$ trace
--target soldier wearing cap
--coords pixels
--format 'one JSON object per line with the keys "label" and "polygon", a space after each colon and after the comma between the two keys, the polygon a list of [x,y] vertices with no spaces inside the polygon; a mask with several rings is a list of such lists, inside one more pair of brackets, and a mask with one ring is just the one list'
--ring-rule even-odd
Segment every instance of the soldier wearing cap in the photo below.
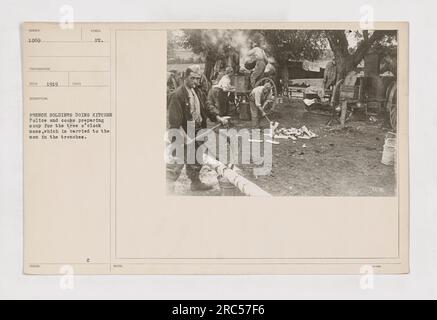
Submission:
{"label": "soldier wearing cap", "polygon": [[262,109],[265,104],[273,99],[272,92],[272,87],[270,83],[266,83],[265,85],[254,88],[250,94],[249,100],[252,122],[252,129],[260,128],[260,123],[261,117],[265,116],[265,112]]}
{"label": "soldier wearing cap", "polygon": [[[224,125],[227,125],[227,119],[219,116],[219,111],[213,106],[206,103],[206,99],[201,91],[196,87],[201,78],[201,74],[188,68],[185,73],[183,84],[173,92],[169,100],[168,107],[168,117],[169,129],[176,129],[181,130],[181,135],[187,135],[188,121],[194,121],[196,132],[207,127],[207,118],[215,122],[220,122]],[[184,166],[186,166],[186,171],[188,176],[191,181],[191,191],[205,191],[213,188],[201,182],[199,175],[203,165],[196,160],[196,164],[182,164],[176,163],[167,164],[167,179],[168,183],[173,184],[179,177]],[[195,141],[196,150],[200,147],[201,142]]]}
{"label": "soldier wearing cap", "polygon": [[206,96],[208,93],[211,87],[211,85],[205,74],[201,72],[201,69],[199,65],[192,65],[187,68],[191,69],[197,76],[197,74],[201,76],[199,77],[197,77],[196,80],[196,89],[198,89],[202,90],[203,94]]}

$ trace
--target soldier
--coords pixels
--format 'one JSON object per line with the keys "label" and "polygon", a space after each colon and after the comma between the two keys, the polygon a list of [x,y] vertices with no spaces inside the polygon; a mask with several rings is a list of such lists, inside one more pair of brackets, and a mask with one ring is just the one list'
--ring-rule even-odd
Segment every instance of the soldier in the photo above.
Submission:
{"label": "soldier", "polygon": [[[219,116],[218,110],[214,107],[206,103],[206,99],[201,90],[196,88],[196,84],[199,82],[202,75],[188,68],[185,73],[185,77],[182,85],[171,95],[168,107],[168,120],[170,129],[176,129],[180,130],[182,135],[186,138],[188,124],[189,120],[195,123],[196,134],[199,130],[207,128],[207,118],[215,122],[220,122],[224,125],[228,125],[228,120]],[[167,164],[167,181],[171,189],[175,182],[179,177],[184,166],[186,166],[186,171],[188,176],[191,181],[191,191],[206,191],[212,189],[212,187],[201,182],[199,175],[203,165],[197,161],[193,164],[188,164],[185,157],[183,164],[179,163],[171,163]],[[196,140],[195,145],[196,152],[202,143]]]}
{"label": "soldier", "polygon": [[187,68],[191,69],[195,74],[199,74],[201,75],[199,79],[198,77],[196,80],[195,87],[197,89],[203,90],[202,91],[205,97],[208,93],[211,87],[211,85],[205,74],[201,72],[201,69],[199,65],[192,65]]}
{"label": "soldier", "polygon": [[207,97],[207,103],[209,108],[214,108],[218,110],[220,110],[220,98],[221,92],[222,90],[217,86],[219,85],[213,85],[210,90]]}
{"label": "soldier", "polygon": [[272,94],[272,87],[270,83],[267,83],[263,86],[259,86],[253,89],[251,93],[249,98],[250,108],[252,120],[252,129],[260,129],[260,121],[262,116],[263,118],[266,114],[262,109],[265,104],[273,99]]}
{"label": "soldier", "polygon": [[250,82],[252,87],[255,87],[256,83],[263,75],[265,71],[266,67],[268,63],[268,58],[265,52],[258,43],[254,42],[252,44],[252,49],[248,51],[247,55],[250,61],[246,62],[246,65],[250,70],[253,65],[254,67],[250,77]]}
{"label": "soldier", "polygon": [[336,83],[337,79],[337,66],[335,58],[333,61],[329,62],[326,66],[324,74],[323,85],[324,89],[327,90],[332,90]]}
{"label": "soldier", "polygon": [[234,72],[234,71],[231,67],[227,67],[225,72],[226,72],[224,76],[221,79],[218,84],[218,86],[221,90],[219,92],[219,106],[220,116],[228,116],[229,114],[229,102],[232,101],[233,96],[234,98],[235,87],[231,85],[231,77],[233,76]]}

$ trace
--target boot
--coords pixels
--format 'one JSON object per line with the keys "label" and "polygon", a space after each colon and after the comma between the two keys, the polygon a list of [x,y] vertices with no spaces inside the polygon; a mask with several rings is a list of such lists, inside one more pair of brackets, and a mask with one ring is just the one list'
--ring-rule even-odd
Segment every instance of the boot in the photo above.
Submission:
{"label": "boot", "polygon": [[213,189],[213,187],[209,185],[203,183],[199,181],[196,181],[191,183],[191,191],[195,192],[204,191],[208,191]]}

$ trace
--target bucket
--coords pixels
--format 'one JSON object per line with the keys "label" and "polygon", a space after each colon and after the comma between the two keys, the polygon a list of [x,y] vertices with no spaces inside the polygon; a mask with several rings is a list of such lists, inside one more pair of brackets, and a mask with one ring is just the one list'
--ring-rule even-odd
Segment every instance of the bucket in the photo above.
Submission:
{"label": "bucket", "polygon": [[240,111],[240,115],[239,116],[240,120],[246,121],[250,121],[251,119],[250,106],[249,102],[240,102],[239,107]]}
{"label": "bucket", "polygon": [[227,179],[223,177],[219,177],[218,180],[221,192],[221,196],[234,196],[239,195],[239,191],[236,186],[232,185]]}
{"label": "bucket", "polygon": [[394,165],[396,157],[396,150],[397,142],[396,135],[392,133],[388,133],[386,136],[383,152],[381,163],[385,165]]}

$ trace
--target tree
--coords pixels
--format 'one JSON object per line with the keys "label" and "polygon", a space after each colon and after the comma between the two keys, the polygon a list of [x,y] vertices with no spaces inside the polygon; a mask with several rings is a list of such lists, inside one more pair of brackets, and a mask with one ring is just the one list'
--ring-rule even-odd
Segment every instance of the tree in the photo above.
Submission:
{"label": "tree", "polygon": [[276,75],[282,79],[284,83],[288,83],[289,76],[288,71],[288,64],[289,60],[300,60],[305,59],[314,61],[321,57],[325,53],[328,48],[328,44],[324,36],[322,31],[316,30],[259,30],[255,32],[261,33],[265,39],[269,53],[274,57],[278,68],[281,72]]}
{"label": "tree", "polygon": [[395,39],[396,35],[396,31],[389,31],[379,30],[375,31],[370,35],[368,30],[363,32],[361,41],[358,42],[356,49],[349,50],[349,42],[346,35],[346,32],[341,30],[326,30],[324,33],[329,43],[330,47],[333,52],[337,62],[337,71],[339,79],[343,79],[351,71],[355,69],[374,45],[379,44],[384,40]]}
{"label": "tree", "polygon": [[223,58],[226,53],[226,48],[231,47],[236,50],[247,49],[249,39],[262,37],[261,41],[266,45],[268,55],[273,56],[280,71],[277,75],[283,78],[284,83],[288,83],[288,61],[305,59],[314,61],[325,55],[327,51],[331,50],[337,62],[338,79],[344,78],[348,72],[353,71],[371,49],[382,51],[395,49],[396,31],[382,31],[384,30],[355,32],[355,43],[351,47],[347,35],[352,31],[340,30],[251,30],[191,30],[185,30],[178,37],[178,45],[190,49],[195,53],[202,55],[205,61],[205,75],[211,79],[216,61]]}
{"label": "tree", "polygon": [[214,66],[217,60],[218,60],[224,57],[226,47],[231,45],[232,41],[232,33],[228,30],[203,30],[197,29],[184,30],[185,37],[180,43],[183,48],[191,49],[195,53],[203,56],[205,60],[205,74],[208,79],[212,79]]}

